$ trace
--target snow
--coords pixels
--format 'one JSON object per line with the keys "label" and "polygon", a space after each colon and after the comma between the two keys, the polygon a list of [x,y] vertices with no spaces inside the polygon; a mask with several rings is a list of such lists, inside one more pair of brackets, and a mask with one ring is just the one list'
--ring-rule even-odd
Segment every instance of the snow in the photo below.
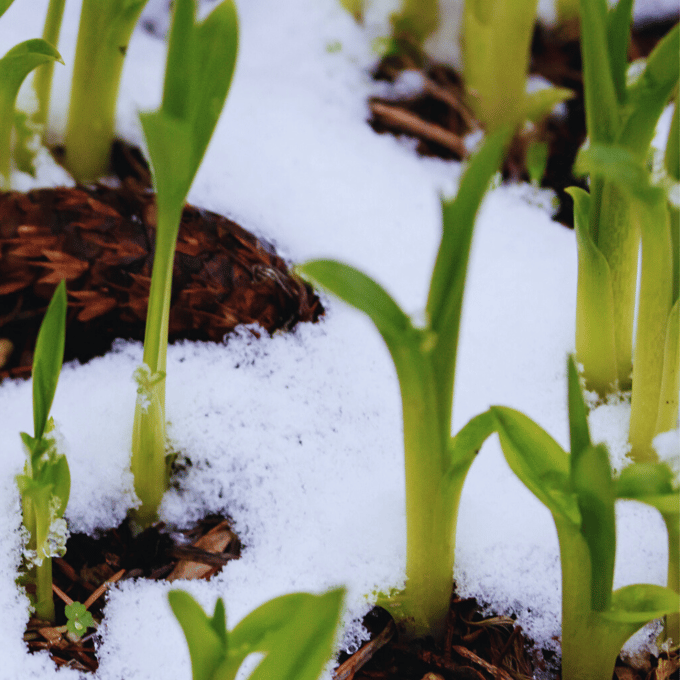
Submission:
{"label": "snow", "polygon": [[[348,588],[345,645],[358,646],[364,634],[357,622],[370,607],[372,593],[402,584],[405,554],[404,479],[398,386],[389,354],[367,318],[327,297],[324,322],[256,341],[246,328],[221,346],[184,342],[168,349],[167,407],[172,443],[193,464],[164,499],[161,516],[169,523],[186,524],[212,511],[231,515],[247,549],[210,582],[181,583],[211,612],[217,596],[225,599],[230,627],[261,603],[279,594],[301,590],[319,592],[342,583]],[[358,266],[382,283],[410,315],[422,312],[440,233],[439,194],[453,194],[461,171],[460,164],[416,157],[411,141],[376,135],[365,122],[368,96],[377,89],[366,74],[373,61],[370,31],[364,32],[331,0],[240,2],[241,42],[237,71],[225,111],[188,199],[228,216],[269,241],[291,261],[330,256]],[[453,431],[493,403],[523,410],[568,447],[565,356],[573,350],[576,268],[574,234],[550,220],[549,197],[527,186],[499,186],[488,195],[478,218],[468,276],[457,367]],[[509,472],[495,437],[486,443],[467,478],[459,513],[456,576],[461,594],[477,597],[498,613],[513,613],[539,646],[552,647],[559,632],[560,580],[558,547],[551,515]],[[66,517],[72,531],[92,532],[118,525],[134,502],[129,461],[135,390],[132,373],[141,362],[141,345],[120,342],[109,354],[84,365],[64,366],[52,412],[67,446],[73,487]],[[20,509],[14,479],[25,461],[18,432],[32,430],[30,383],[5,383],[0,390],[0,418],[6,462],[0,476],[0,618],[0,680],[79,678],[74,670],[56,671],[47,654],[28,655],[21,640],[28,615],[26,598],[14,584],[20,557]],[[170,584],[140,581],[120,583],[110,591],[102,627],[97,680],[189,679],[189,653],[165,598]],[[666,532],[656,512],[631,500],[616,507],[620,533],[615,587],[639,581],[665,584]],[[118,112],[118,130],[133,142],[142,143],[136,112],[158,105],[165,49],[158,37],[137,29],[130,44]],[[609,442],[614,460],[623,462],[629,406],[609,402],[590,414],[594,440]],[[0,22],[0,40],[7,46],[39,34],[47,0],[14,3]],[[57,67],[51,126],[57,140],[65,123],[69,67]],[[66,64],[71,63],[79,9],[68,3],[60,48]],[[659,448],[677,460],[677,432],[660,439]],[[146,10],[162,32],[161,1]],[[61,181],[46,165],[41,182]]]}

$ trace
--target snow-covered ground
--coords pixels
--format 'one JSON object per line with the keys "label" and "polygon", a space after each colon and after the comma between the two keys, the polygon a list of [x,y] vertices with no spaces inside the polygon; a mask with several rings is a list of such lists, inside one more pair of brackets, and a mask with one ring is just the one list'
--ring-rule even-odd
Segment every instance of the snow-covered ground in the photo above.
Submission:
{"label": "snow-covered ground", "polygon": [[[364,634],[357,621],[371,606],[371,593],[402,584],[405,555],[404,483],[398,386],[389,354],[368,319],[332,299],[323,300],[329,312],[320,324],[300,326],[294,333],[256,340],[243,331],[222,347],[188,342],[169,349],[166,406],[173,444],[194,463],[176,491],[167,493],[161,512],[168,523],[186,524],[208,512],[228,512],[245,544],[244,555],[210,581],[181,584],[211,610],[217,597],[225,598],[230,628],[254,607],[276,595],[299,590],[320,591],[341,583],[348,588],[345,643],[356,646]],[[440,232],[439,193],[453,194],[462,167],[457,163],[418,158],[410,141],[375,134],[367,124],[372,35],[356,26],[334,0],[239,1],[241,28],[239,63],[227,105],[188,200],[226,215],[272,243],[293,262],[328,256],[357,265],[383,284],[407,312],[417,315],[423,308]],[[573,350],[576,274],[574,233],[550,220],[550,195],[525,186],[499,186],[488,195],[478,219],[469,272],[459,351],[453,429],[494,403],[525,411],[567,448],[566,355]],[[549,512],[511,475],[494,436],[481,450],[466,482],[459,513],[456,576],[460,593],[478,598],[500,613],[513,613],[539,645],[552,648],[559,633],[560,579],[557,538]],[[129,460],[135,389],[132,373],[141,360],[141,345],[121,344],[103,358],[64,368],[52,411],[65,440],[72,477],[71,501],[66,516],[72,531],[94,531],[119,525],[133,502]],[[31,431],[30,383],[5,383],[0,390],[0,421],[4,463],[0,475],[0,680],[78,678],[75,670],[56,671],[47,654],[29,655],[21,639],[28,616],[27,599],[14,585],[21,552],[19,500],[14,478],[25,462],[18,431]],[[123,583],[110,591],[101,633],[97,680],[182,680],[190,678],[189,654],[165,596],[171,585],[141,581]],[[664,524],[654,510],[633,502],[620,502],[616,587],[637,581],[665,584],[667,555]],[[160,38],[138,29],[130,43],[119,105],[119,130],[130,141],[142,143],[136,112],[156,107],[160,96],[165,45]],[[1,50],[41,33],[46,0],[17,0],[0,22]],[[595,439],[608,441],[618,462],[624,455],[629,406],[613,403],[597,409],[590,418]],[[70,68],[56,66],[54,133],[64,126]],[[77,3],[67,6],[60,49],[67,65],[72,63],[78,12]]]}

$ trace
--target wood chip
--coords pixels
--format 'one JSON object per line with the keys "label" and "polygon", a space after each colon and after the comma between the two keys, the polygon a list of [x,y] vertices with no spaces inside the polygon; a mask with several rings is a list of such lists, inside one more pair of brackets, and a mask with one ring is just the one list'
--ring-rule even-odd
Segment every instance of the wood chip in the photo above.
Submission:
{"label": "wood chip", "polygon": [[[230,523],[225,520],[216,526],[203,536],[194,542],[193,546],[209,553],[220,554],[224,552],[229,544],[235,539],[235,535],[231,529]],[[165,580],[174,581],[180,579],[208,579],[217,571],[217,567],[203,563],[190,560],[180,560]]]}

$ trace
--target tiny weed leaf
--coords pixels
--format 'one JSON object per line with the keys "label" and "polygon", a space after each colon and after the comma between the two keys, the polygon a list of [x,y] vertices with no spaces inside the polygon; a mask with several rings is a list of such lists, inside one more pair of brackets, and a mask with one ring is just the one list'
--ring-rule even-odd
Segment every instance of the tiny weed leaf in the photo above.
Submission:
{"label": "tiny weed leaf", "polygon": [[33,397],[35,438],[40,439],[44,434],[47,424],[48,416],[55,393],[64,355],[67,300],[65,283],[63,279],[57,287],[41,324],[36,343],[33,367]]}
{"label": "tiny weed leaf", "polygon": [[604,611],[609,605],[613,582],[616,541],[615,510],[615,485],[612,477],[607,448],[601,444],[594,446],[587,446],[571,456],[571,481],[577,496],[578,505],[582,518],[581,533],[588,546],[592,565],[591,588],[591,604],[593,611]]}
{"label": "tiny weed leaf", "polygon": [[571,355],[568,360],[568,390],[570,439],[571,455],[573,456],[582,451],[591,444],[587,416],[587,410],[580,387],[578,374],[573,357]]}
{"label": "tiny weed leaf", "polygon": [[81,602],[73,602],[65,606],[65,613],[67,617],[67,628],[72,637],[77,639],[81,638],[88,628],[95,628],[96,624],[91,614]]}
{"label": "tiny weed leaf", "polygon": [[525,415],[518,411],[505,407],[493,406],[491,411],[495,416],[502,449],[509,466],[530,491],[555,515],[560,516],[571,525],[578,527],[581,523],[580,511],[570,487],[570,467],[569,456],[549,434]]}
{"label": "tiny weed leaf", "polygon": [[168,593],[168,599],[173,612],[180,624],[186,638],[192,665],[192,680],[212,680],[216,669],[227,651],[224,642],[224,637],[216,631],[212,621],[205,613],[198,603],[186,592],[179,590],[173,590]]}

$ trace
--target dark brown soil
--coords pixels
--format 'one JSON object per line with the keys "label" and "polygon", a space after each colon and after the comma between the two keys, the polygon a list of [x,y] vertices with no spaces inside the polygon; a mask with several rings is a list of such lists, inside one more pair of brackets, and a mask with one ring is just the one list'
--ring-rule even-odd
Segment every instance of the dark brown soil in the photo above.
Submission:
{"label": "dark brown soil", "polygon": [[53,559],[53,582],[57,619],[54,625],[34,619],[30,619],[24,639],[31,651],[48,650],[57,666],[65,666],[82,671],[96,671],[98,664],[95,648],[96,631],[91,631],[76,641],[69,639],[64,628],[66,621],[64,607],[72,601],[84,603],[98,625],[102,621],[106,590],[116,582],[134,578],[158,580],[209,578],[219,571],[227,562],[240,556],[240,542],[231,529],[229,521],[217,516],[208,516],[189,531],[171,531],[160,523],[137,535],[133,535],[127,522],[120,527],[95,538],[82,534],[74,534],[68,539],[65,557]]}

